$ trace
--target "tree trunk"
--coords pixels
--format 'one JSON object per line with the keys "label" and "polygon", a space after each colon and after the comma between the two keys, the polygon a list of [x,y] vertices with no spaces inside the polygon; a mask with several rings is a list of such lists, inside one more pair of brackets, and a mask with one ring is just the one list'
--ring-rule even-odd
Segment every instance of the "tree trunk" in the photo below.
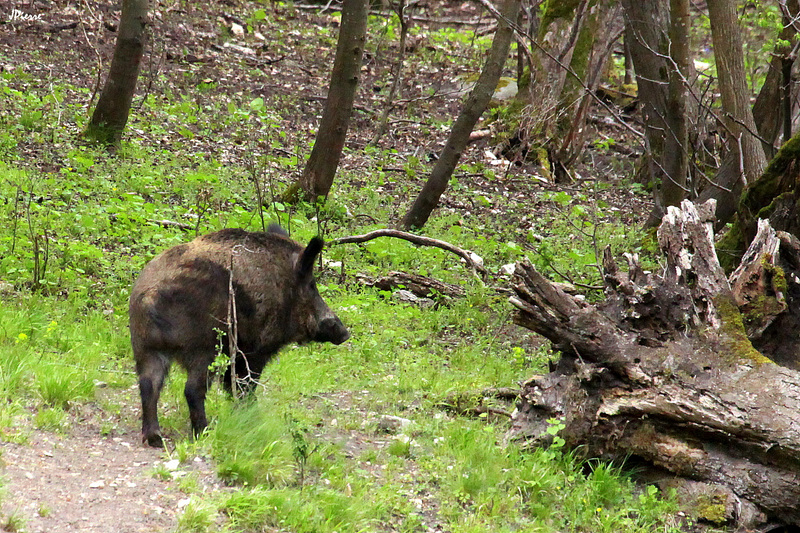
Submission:
{"label": "tree trunk", "polygon": [[[330,191],[344,146],[358,84],[362,58],[366,39],[366,31],[369,2],[365,0],[344,0],[342,9],[341,24],[328,95],[313,149],[298,183],[307,201],[315,201],[320,197],[326,197]],[[294,195],[287,192],[288,197]]]}
{"label": "tree trunk", "polygon": [[663,212],[668,206],[676,206],[688,196],[687,181],[689,170],[689,145],[687,107],[690,71],[689,30],[690,23],[689,0],[670,0],[670,15],[669,33],[671,62],[669,72],[669,81],[666,105],[667,113],[665,119],[667,130],[663,160],[664,177],[655,198],[662,203],[659,212]]}
{"label": "tree trunk", "polygon": [[664,213],[665,201],[662,195],[665,185],[671,201],[677,196],[676,191],[669,186],[674,183],[681,183],[681,177],[667,175],[668,169],[675,167],[674,162],[665,164],[664,158],[667,153],[667,140],[673,148],[681,133],[673,137],[669,132],[672,124],[680,121],[668,119],[671,112],[681,110],[667,105],[670,95],[668,89],[678,87],[670,85],[670,80],[676,74],[668,60],[671,48],[669,40],[670,17],[669,6],[665,0],[656,0],[644,2],[640,0],[621,0],[625,17],[625,41],[631,56],[635,72],[645,129],[646,152],[645,161],[648,181],[654,185],[654,210],[647,225],[656,225]]}
{"label": "tree trunk", "polygon": [[383,135],[388,131],[389,121],[389,115],[396,104],[395,101],[400,95],[401,83],[403,72],[403,67],[406,55],[407,38],[411,17],[406,15],[406,0],[400,0],[393,7],[397,15],[400,26],[400,33],[398,46],[399,48],[397,60],[393,68],[393,78],[391,86],[384,103],[384,108],[378,121],[378,125],[375,134],[369,143],[376,144]]}
{"label": "tree trunk", "polygon": [[[511,301],[518,309],[514,321],[547,337],[562,354],[555,372],[533,378],[525,384],[510,436],[544,444],[551,438],[548,419],[560,418],[565,426],[559,435],[572,447],[578,446],[588,455],[616,460],[635,459],[675,480],[687,477],[730,496],[720,504],[721,515],[750,528],[769,519],[800,525],[800,373],[777,365],[753,348],[745,333],[761,330],[798,307],[800,292],[800,241],[788,234],[772,230],[767,222],[761,222],[760,238],[740,270],[728,281],[716,258],[712,239],[714,201],[698,206],[684,200],[680,208],[670,207],[657,233],[667,266],[660,275],[643,272],[634,255],[628,255],[628,272],[621,272],[607,249],[604,259],[606,300],[593,306],[560,290],[528,264],[518,264]],[[736,303],[753,303],[776,289],[787,304],[769,307],[771,318],[763,321],[764,308],[741,315]],[[783,341],[798,346],[798,341],[791,331],[783,330]]]}
{"label": "tree trunk", "polygon": [[623,26],[618,4],[605,1],[590,6],[584,16],[585,20],[578,35],[569,68],[576,76],[568,75],[559,98],[558,142],[559,146],[553,164],[555,168],[569,168],[578,159],[584,148],[586,136],[590,129],[586,127],[586,118],[595,93],[598,87],[615,42],[619,39]]}
{"label": "tree trunk", "polygon": [[743,59],[743,41],[736,12],[736,2],[732,0],[707,0],[723,111],[722,121],[725,127],[729,149],[715,182],[722,187],[709,187],[699,197],[700,202],[713,197],[718,201],[717,218],[720,224],[727,223],[735,213],[738,200],[744,187],[758,179],[766,166],[766,158],[761,142],[756,136],[757,129],[750,104],[750,95],[747,87]]}
{"label": "tree trunk", "polygon": [[488,105],[496,87],[509,54],[509,50],[514,32],[509,23],[516,20],[521,0],[504,0],[500,10],[501,16],[485,65],[475,86],[467,98],[463,108],[452,128],[445,146],[426,183],[401,223],[403,229],[420,228],[425,224],[447,186],[448,182],[469,139],[469,136],[478,120]]}
{"label": "tree trunk", "polygon": [[148,0],[123,0],[118,35],[110,68],[109,73],[86,131],[87,136],[107,145],[118,144],[127,122],[138,76],[145,44],[145,29],[147,22]]}
{"label": "tree trunk", "polygon": [[[764,140],[762,144],[766,156],[768,160],[772,159],[776,152],[774,144],[781,132],[781,123],[786,121],[787,115],[781,103],[786,81],[785,70],[788,65],[789,74],[796,58],[791,55],[793,42],[797,32],[795,25],[786,21],[778,37],[764,82],[753,106],[753,116],[760,135]],[[787,0],[786,5],[787,10],[783,19],[790,19],[796,17],[800,11],[797,0]],[[783,142],[791,138],[791,133],[784,131]],[[788,118],[791,123],[790,112]]]}

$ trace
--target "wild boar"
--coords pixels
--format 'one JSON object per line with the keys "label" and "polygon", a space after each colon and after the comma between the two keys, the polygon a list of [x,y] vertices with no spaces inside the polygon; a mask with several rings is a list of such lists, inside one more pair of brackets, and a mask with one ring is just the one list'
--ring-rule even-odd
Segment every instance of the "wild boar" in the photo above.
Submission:
{"label": "wild boar", "polygon": [[[306,248],[294,241],[278,225],[271,225],[267,232],[249,232],[239,229],[227,229],[205,235],[162,252],[145,266],[132,288],[129,304],[129,325],[142,405],[142,440],[152,446],[163,447],[156,402],[173,359],[187,370],[187,378],[184,391],[195,436],[201,433],[207,425],[204,403],[210,376],[210,368],[220,348],[227,353],[229,344],[224,336],[228,331],[230,293],[235,300],[237,342],[240,353],[235,358],[235,377],[250,382],[258,379],[266,363],[286,344],[314,341],[340,344],[349,338],[349,331],[323,300],[317,289],[312,267],[324,244],[321,238],[312,238]],[[229,366],[223,380],[226,389],[231,390],[231,370]]]}

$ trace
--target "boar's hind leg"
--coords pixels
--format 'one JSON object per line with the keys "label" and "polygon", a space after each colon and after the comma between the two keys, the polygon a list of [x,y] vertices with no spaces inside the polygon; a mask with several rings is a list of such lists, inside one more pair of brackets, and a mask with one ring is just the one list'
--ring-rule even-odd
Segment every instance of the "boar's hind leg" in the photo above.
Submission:
{"label": "boar's hind leg", "polygon": [[194,437],[198,437],[207,426],[207,422],[204,404],[208,386],[208,365],[200,364],[194,364],[188,370],[187,378],[184,390],[184,394],[188,405]]}
{"label": "boar's hind leg", "polygon": [[137,358],[137,373],[139,377],[139,386],[142,408],[142,440],[149,445],[155,447],[163,447],[163,442],[160,432],[157,410],[157,404],[169,366],[169,359],[158,352],[144,354]]}

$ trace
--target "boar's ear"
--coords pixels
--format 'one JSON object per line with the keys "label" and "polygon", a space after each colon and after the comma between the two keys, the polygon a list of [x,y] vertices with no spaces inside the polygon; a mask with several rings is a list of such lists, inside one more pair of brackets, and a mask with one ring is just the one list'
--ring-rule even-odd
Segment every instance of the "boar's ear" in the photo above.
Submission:
{"label": "boar's ear", "polygon": [[324,241],[319,237],[314,237],[303,251],[298,263],[297,269],[298,275],[301,279],[311,276],[313,270],[314,262],[316,258],[324,246]]}
{"label": "boar's ear", "polygon": [[275,223],[271,223],[268,227],[267,229],[267,233],[277,234],[282,236],[289,237],[289,235],[279,224]]}

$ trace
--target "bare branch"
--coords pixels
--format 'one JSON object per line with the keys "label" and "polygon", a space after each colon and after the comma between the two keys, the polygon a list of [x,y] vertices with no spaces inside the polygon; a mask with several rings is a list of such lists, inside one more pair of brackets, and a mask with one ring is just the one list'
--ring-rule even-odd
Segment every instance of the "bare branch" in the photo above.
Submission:
{"label": "bare branch", "polygon": [[462,258],[470,269],[478,275],[481,279],[485,281],[488,275],[487,270],[475,260],[478,256],[472,252],[462,249],[447,242],[402,231],[393,229],[379,229],[363,235],[358,235],[342,237],[330,240],[327,245],[335,245],[353,243],[363,243],[381,237],[392,237],[404,240],[420,246],[427,246],[439,248],[455,254]]}

